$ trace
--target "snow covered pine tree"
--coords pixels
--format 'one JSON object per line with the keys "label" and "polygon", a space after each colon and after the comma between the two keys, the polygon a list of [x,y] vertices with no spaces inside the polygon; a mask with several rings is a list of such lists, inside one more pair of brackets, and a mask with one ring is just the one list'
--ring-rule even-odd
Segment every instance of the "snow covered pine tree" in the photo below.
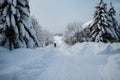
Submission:
{"label": "snow covered pine tree", "polygon": [[116,12],[112,4],[113,3],[110,3],[109,12],[108,10],[109,19],[108,17],[111,28],[115,28],[113,29],[111,29],[111,30],[116,38],[118,40],[119,40],[120,43],[120,30],[119,25],[115,17],[116,16]]}
{"label": "snow covered pine tree", "polygon": [[90,27],[90,34],[89,35],[90,41],[97,42],[106,42],[104,43],[111,42],[118,42],[119,41],[118,38],[117,28],[113,25],[111,24],[114,24],[110,21],[109,20],[108,16],[109,17],[107,10],[107,4],[105,4],[103,0],[100,0],[100,2],[96,7],[96,9],[92,23],[91,22],[89,29]]}
{"label": "snow covered pine tree", "polygon": [[0,35],[3,37],[1,41],[0,40],[0,45],[6,47],[10,49],[10,50],[18,48],[34,48],[38,46],[35,33],[33,27],[32,27],[30,22],[29,19],[30,14],[29,7],[29,1],[27,0],[0,0],[0,30],[2,30],[2,33],[1,31]]}

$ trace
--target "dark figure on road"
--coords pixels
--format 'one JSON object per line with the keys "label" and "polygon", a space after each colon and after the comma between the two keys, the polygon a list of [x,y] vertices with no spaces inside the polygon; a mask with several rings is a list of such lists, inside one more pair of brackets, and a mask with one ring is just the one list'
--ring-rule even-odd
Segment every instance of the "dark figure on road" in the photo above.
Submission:
{"label": "dark figure on road", "polygon": [[14,45],[15,45],[15,32],[13,28],[11,27],[7,27],[7,28],[5,32],[6,37],[8,38],[9,44],[9,49],[12,50]]}
{"label": "dark figure on road", "polygon": [[56,47],[56,43],[54,43],[54,47]]}

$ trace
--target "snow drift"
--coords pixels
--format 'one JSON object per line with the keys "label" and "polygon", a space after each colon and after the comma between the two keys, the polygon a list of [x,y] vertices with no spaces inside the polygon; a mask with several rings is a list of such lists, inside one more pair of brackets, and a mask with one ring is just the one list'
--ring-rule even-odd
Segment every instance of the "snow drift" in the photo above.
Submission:
{"label": "snow drift", "polygon": [[116,54],[120,52],[120,43],[112,43],[114,44],[109,43],[105,44],[106,43],[100,43],[88,42],[85,42],[81,43],[77,43],[71,47],[68,48],[68,50],[70,54],[79,55],[93,55],[104,54],[108,55],[112,54],[112,55]]}

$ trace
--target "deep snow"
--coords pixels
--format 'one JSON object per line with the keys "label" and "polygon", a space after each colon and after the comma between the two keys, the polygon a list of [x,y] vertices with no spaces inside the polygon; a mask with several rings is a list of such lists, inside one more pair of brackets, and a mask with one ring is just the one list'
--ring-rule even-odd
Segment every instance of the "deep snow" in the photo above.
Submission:
{"label": "deep snow", "polygon": [[69,46],[62,41],[62,38],[57,36],[56,38],[55,36],[55,42],[57,43],[57,47],[55,49],[53,45],[51,45],[45,48],[31,49],[19,49],[12,51],[2,48],[0,48],[0,80],[120,80],[120,76],[119,78],[120,72],[120,44],[118,43],[111,44],[95,43],[78,43],[71,47],[72,46]]}

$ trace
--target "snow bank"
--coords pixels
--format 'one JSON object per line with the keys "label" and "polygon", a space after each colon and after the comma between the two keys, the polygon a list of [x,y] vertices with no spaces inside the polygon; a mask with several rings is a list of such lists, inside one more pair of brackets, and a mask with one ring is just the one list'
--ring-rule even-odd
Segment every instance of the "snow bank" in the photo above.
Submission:
{"label": "snow bank", "polygon": [[104,44],[106,43],[99,43],[89,42],[85,42],[83,43],[77,43],[68,49],[68,50],[70,54],[79,55],[92,55],[105,54],[114,54],[112,53],[117,54],[119,51],[120,53],[120,43],[116,43],[110,44],[111,43]]}
{"label": "snow bank", "polygon": [[116,54],[118,55],[115,55],[111,57],[109,57],[108,62],[104,67],[102,72],[100,73],[103,75],[103,79],[106,80],[120,80],[120,54]]}
{"label": "snow bank", "polygon": [[[69,48],[68,51],[70,54],[76,55],[80,55],[81,57],[81,58],[85,56],[86,56],[89,58],[85,59],[88,60],[88,62],[91,64],[89,61],[96,63],[94,62],[101,64],[99,63],[100,61],[103,62],[105,63],[99,66],[99,71],[102,77],[102,79],[100,80],[120,80],[120,43],[112,43],[114,44],[106,43],[108,44],[102,43],[97,43],[87,42],[89,43],[83,42],[85,43],[78,43]],[[97,56],[96,59],[92,57],[92,55],[95,56]],[[91,59],[89,60],[89,59],[91,55]],[[94,61],[96,62],[92,61],[90,60],[96,60]],[[99,60],[97,62],[97,60],[98,58]],[[86,60],[82,60],[82,61],[86,62],[84,61]],[[99,58],[100,58],[102,59],[100,60]],[[83,54],[84,56],[82,56]],[[106,55],[106,59],[105,57]]]}

